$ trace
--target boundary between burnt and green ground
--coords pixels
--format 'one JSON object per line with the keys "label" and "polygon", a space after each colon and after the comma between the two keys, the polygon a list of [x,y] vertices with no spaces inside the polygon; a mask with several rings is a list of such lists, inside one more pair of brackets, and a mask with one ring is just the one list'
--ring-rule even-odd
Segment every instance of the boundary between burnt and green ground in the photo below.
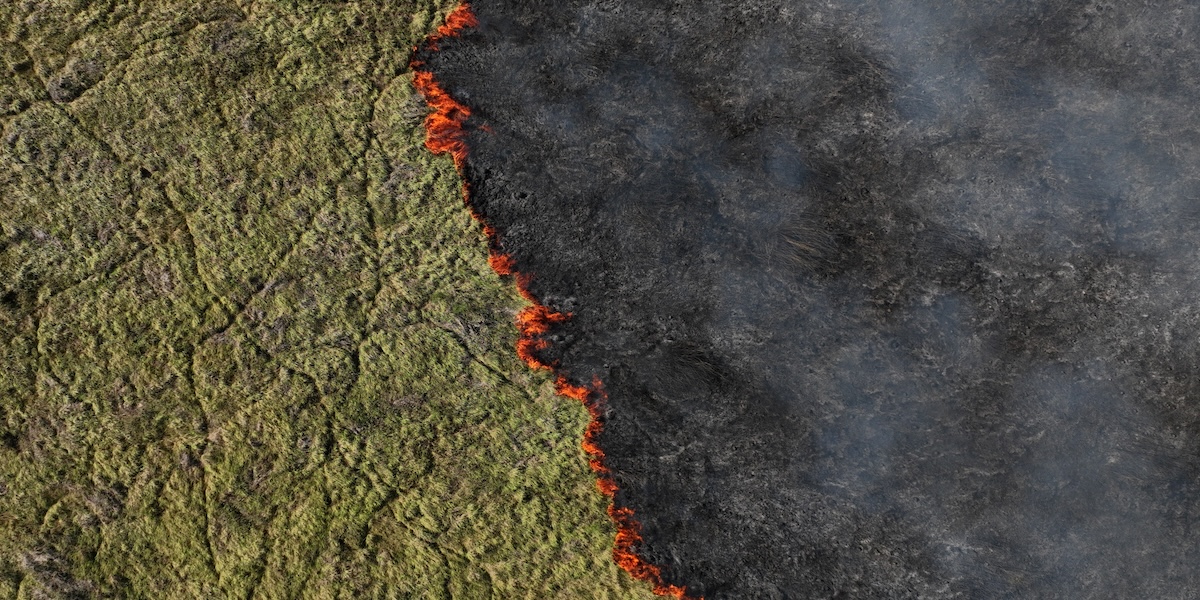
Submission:
{"label": "boundary between burnt and green ground", "polygon": [[[546,338],[555,325],[569,320],[572,315],[558,312],[541,303],[528,288],[534,274],[519,270],[515,260],[502,250],[499,234],[473,206],[471,186],[463,183],[463,199],[472,216],[481,223],[489,247],[489,263],[497,275],[513,278],[518,292],[530,303],[517,314],[516,321],[519,337],[516,346],[517,355],[532,369],[555,373],[555,390],[561,396],[578,401],[587,409],[590,419],[582,435],[581,448],[589,455],[589,465],[596,477],[598,490],[610,499],[607,512],[617,528],[612,554],[614,562],[635,578],[650,583],[655,594],[683,599],[689,598],[684,587],[665,582],[660,567],[645,560],[638,552],[642,543],[641,526],[631,508],[617,505],[614,499],[619,486],[605,462],[605,454],[598,441],[604,425],[603,406],[607,398],[602,382],[597,377],[583,385],[573,383],[565,370],[540,358],[538,353],[551,345]],[[469,130],[476,125],[487,131],[487,124],[471,124],[471,109],[457,100],[441,85],[422,57],[438,51],[440,44],[449,38],[457,38],[465,30],[477,27],[479,23],[469,3],[463,1],[446,17],[446,21],[417,48],[410,66],[414,72],[414,84],[432,109],[424,122],[427,132],[425,147],[435,154],[450,156],[459,172],[465,177],[469,162],[470,149],[467,140]]]}

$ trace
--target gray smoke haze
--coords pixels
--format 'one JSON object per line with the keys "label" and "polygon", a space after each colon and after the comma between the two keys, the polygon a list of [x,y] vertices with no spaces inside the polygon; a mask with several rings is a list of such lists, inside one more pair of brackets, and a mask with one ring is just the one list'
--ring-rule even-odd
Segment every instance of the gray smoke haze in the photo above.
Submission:
{"label": "gray smoke haze", "polygon": [[1200,213],[1200,5],[1184,2],[999,1],[566,1],[476,0],[481,25],[427,60],[447,89],[476,113],[468,171],[477,204],[546,305],[576,316],[555,331],[548,355],[579,381],[602,378],[611,395],[603,443],[621,488],[617,503],[634,508],[644,526],[644,555],[694,593],[717,598],[1188,598],[1200,597],[1200,521]]}

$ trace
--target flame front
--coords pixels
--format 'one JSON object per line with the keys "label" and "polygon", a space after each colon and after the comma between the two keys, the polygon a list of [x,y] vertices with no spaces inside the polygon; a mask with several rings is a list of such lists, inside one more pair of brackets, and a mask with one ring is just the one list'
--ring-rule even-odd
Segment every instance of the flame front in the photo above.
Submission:
{"label": "flame front", "polygon": [[[664,583],[660,568],[639,557],[635,551],[642,541],[640,524],[630,508],[616,506],[612,501],[618,489],[610,471],[604,464],[605,456],[597,441],[603,429],[603,404],[607,396],[601,381],[596,377],[586,386],[572,384],[565,374],[558,372],[554,387],[558,394],[582,402],[590,416],[580,446],[588,454],[590,467],[597,477],[597,488],[611,500],[607,511],[617,528],[612,557],[618,565],[637,579],[652,583],[655,594],[687,600],[701,600],[688,597],[683,587]],[[415,58],[423,51],[437,51],[445,38],[457,37],[465,29],[478,26],[478,20],[466,2],[453,10],[435,33],[426,38],[423,48],[414,48],[414,56],[409,66],[414,72],[414,84],[432,110],[426,118],[426,147],[435,154],[450,154],[460,174],[464,173],[468,156],[467,123],[472,114],[469,108],[455,100],[437,81],[422,59]],[[572,315],[554,311],[539,302],[530,291],[531,274],[519,272],[514,258],[502,251],[497,232],[470,203],[470,187],[464,183],[463,196],[471,215],[482,224],[489,247],[489,265],[500,276],[514,276],[519,293],[531,304],[521,310],[515,319],[518,330],[517,354],[531,369],[556,371],[558,366],[539,357],[539,353],[551,344],[546,337],[555,325],[567,321]],[[480,130],[491,131],[486,125],[476,125]]]}

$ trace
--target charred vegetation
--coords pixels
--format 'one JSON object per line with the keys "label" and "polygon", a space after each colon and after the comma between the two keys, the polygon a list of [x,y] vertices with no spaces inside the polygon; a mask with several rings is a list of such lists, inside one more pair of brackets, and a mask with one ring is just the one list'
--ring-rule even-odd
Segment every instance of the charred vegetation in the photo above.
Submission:
{"label": "charred vegetation", "polygon": [[709,598],[973,598],[1188,597],[1200,592],[1200,546],[1190,531],[1200,489],[1183,483],[1200,475],[1197,372],[1200,223],[1193,219],[1200,143],[1192,100],[1200,91],[1200,12],[1183,2],[1144,12],[1089,2],[992,3],[778,2],[569,2],[541,5],[495,0],[475,5],[479,26],[421,59],[442,85],[488,127],[468,130],[464,168],[473,207],[506,257],[497,272],[534,274],[519,282],[543,312],[528,339],[531,364],[570,373],[563,389],[598,378],[606,395],[585,443],[600,453],[617,520],[630,508],[639,520],[636,554],[661,569],[662,579]]}

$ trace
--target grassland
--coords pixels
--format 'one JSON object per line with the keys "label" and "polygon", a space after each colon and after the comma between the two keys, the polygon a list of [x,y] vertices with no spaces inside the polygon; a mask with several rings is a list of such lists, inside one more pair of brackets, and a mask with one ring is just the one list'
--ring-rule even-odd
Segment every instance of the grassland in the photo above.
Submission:
{"label": "grassland", "polygon": [[424,105],[412,88],[406,64],[410,47],[440,21],[449,3],[13,0],[0,6],[0,532],[0,598],[645,598],[651,595],[610,561],[612,529],[578,443],[588,416],[580,405],[555,397],[546,377],[529,372],[514,356],[512,318],[523,301],[488,268],[482,234],[460,202],[459,181],[448,158],[434,158],[422,148]]}

